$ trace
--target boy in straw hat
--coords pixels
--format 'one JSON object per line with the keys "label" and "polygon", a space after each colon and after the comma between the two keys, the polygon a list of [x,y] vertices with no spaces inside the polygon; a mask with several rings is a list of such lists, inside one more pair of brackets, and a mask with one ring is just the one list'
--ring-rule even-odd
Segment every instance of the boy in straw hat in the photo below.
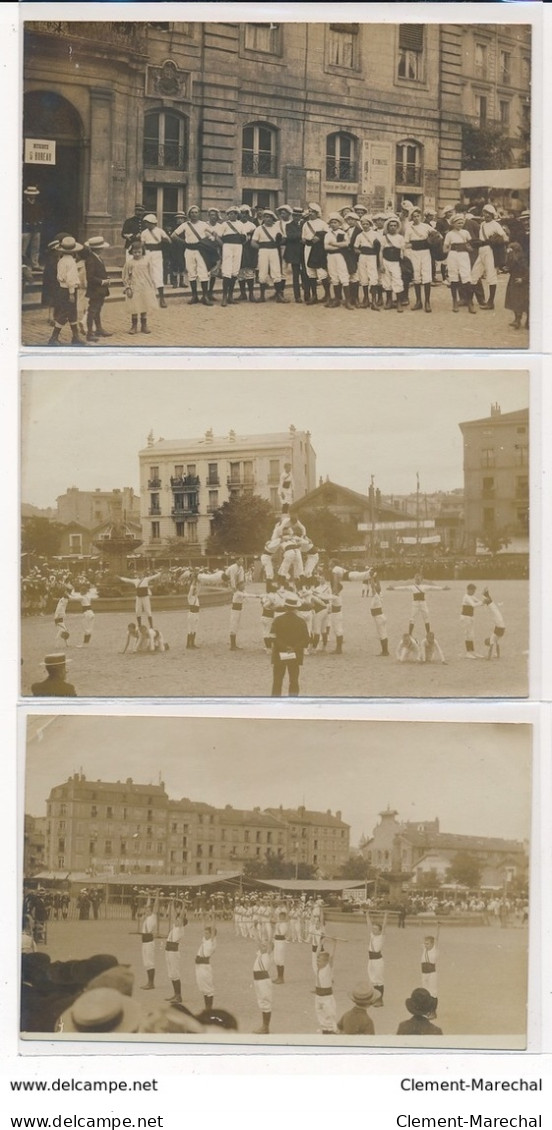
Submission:
{"label": "boy in straw hat", "polygon": [[71,345],[79,345],[83,343],[79,334],[77,304],[77,297],[79,286],[79,275],[75,256],[83,247],[69,234],[60,240],[58,250],[57,280],[58,286],[54,308],[54,326],[48,344],[53,345],[58,343],[61,331],[64,325],[69,323],[72,335]]}
{"label": "boy in straw hat", "polygon": [[101,314],[104,302],[109,293],[107,271],[100,252],[110,246],[101,235],[91,237],[85,242],[83,251],[86,276],[86,295],[88,299],[87,324],[87,341],[96,341],[100,337],[111,337],[111,333],[103,329],[101,322]]}
{"label": "boy in straw hat", "polygon": [[354,1006],[341,1016],[337,1024],[338,1031],[345,1035],[375,1035],[374,1024],[367,1011],[370,1006],[377,1006],[381,999],[380,993],[367,981],[362,981],[355,985],[350,995]]}
{"label": "boy in straw hat", "polygon": [[66,667],[67,661],[64,653],[53,653],[46,656],[44,660],[47,676],[43,681],[31,684],[31,695],[38,697],[50,697],[54,696],[69,697],[76,697],[76,691],[74,686],[66,681]]}

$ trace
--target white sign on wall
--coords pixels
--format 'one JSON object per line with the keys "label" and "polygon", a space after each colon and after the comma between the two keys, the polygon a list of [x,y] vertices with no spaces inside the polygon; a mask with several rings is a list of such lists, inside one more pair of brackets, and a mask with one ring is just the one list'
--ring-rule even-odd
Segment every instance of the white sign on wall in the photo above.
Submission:
{"label": "white sign on wall", "polygon": [[30,139],[25,139],[24,162],[27,164],[38,164],[55,166],[56,162],[56,143],[54,140],[38,139]]}
{"label": "white sign on wall", "polygon": [[392,205],[393,197],[394,172],[393,165],[393,147],[390,143],[371,141],[364,141],[362,148],[362,195],[370,200],[370,210],[378,209],[385,210]]}

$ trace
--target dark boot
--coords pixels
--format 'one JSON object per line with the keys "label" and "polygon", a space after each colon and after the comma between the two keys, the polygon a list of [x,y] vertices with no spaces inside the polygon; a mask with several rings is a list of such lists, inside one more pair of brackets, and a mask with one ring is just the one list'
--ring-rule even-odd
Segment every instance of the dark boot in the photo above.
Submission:
{"label": "dark boot", "polygon": [[167,304],[164,295],[164,289],[165,288],[161,287],[158,289],[159,303],[160,308],[166,308]]}
{"label": "dark boot", "polygon": [[195,632],[190,635],[190,648],[193,649],[197,649],[197,645],[195,643],[195,638],[196,634]]}
{"label": "dark boot", "polygon": [[247,282],[248,300],[253,303],[257,301],[254,296],[254,280],[250,278]]}
{"label": "dark boot", "polygon": [[474,287],[470,284],[466,284],[466,293],[468,305],[468,313],[476,315],[476,310],[474,302]]}
{"label": "dark boot", "polygon": [[422,310],[421,293],[421,284],[414,284],[416,299],[415,306],[414,304],[413,310]]}
{"label": "dark boot", "polygon": [[230,650],[234,651],[239,649],[237,646],[236,638],[236,634],[230,634]]}
{"label": "dark boot", "polygon": [[228,300],[229,280],[226,278],[222,278],[222,294],[223,294],[221,306],[226,308]]}
{"label": "dark boot", "polygon": [[404,300],[404,291],[396,295],[396,309],[398,313],[403,313],[403,305],[405,305]]}
{"label": "dark boot", "polygon": [[432,313],[430,301],[431,284],[425,283],[424,286],[424,309],[426,313]]}
{"label": "dark boot", "polygon": [[489,310],[494,310],[495,308],[494,301],[497,289],[496,284],[492,284],[489,288],[489,296],[488,300],[482,308]]}
{"label": "dark boot", "polygon": [[187,638],[186,649],[190,649],[191,647],[191,635],[192,634],[188,633]]}
{"label": "dark boot", "polygon": [[96,316],[96,334],[100,337],[106,338],[114,335],[106,330],[105,331],[102,325],[100,316]]}
{"label": "dark boot", "polygon": [[58,343],[61,331],[61,327],[54,325],[50,338],[48,342],[49,345],[57,344]]}
{"label": "dark boot", "polygon": [[388,643],[388,639],[386,638],[380,641],[381,645],[381,656],[389,657]]}
{"label": "dark boot", "polygon": [[255,1034],[269,1034],[270,1029],[270,1025],[271,1013],[267,1012],[264,1012],[261,1014],[262,1018],[262,1027]]}
{"label": "dark boot", "polygon": [[363,290],[363,299],[361,303],[360,302],[361,308],[365,309],[370,307],[369,287],[364,285]]}
{"label": "dark boot", "polygon": [[322,280],[323,291],[326,299],[330,294],[330,283],[328,278]]}
{"label": "dark boot", "polygon": [[332,308],[336,308],[340,307],[342,300],[343,289],[341,284],[336,284],[334,287],[334,297],[324,304]]}
{"label": "dark boot", "polygon": [[210,297],[213,302],[215,302],[214,288],[216,281],[216,277],[211,275],[209,282],[208,292]]}
{"label": "dark boot", "polygon": [[284,966],[280,965],[276,965],[277,973],[277,977],[274,983],[277,984],[284,984]]}
{"label": "dark boot", "polygon": [[457,313],[459,308],[458,305],[458,283],[451,282],[450,286],[452,301],[452,309],[454,313]]}
{"label": "dark boot", "polygon": [[398,297],[398,301],[400,299],[403,305],[409,306],[409,289],[410,283],[404,285],[404,289]]}
{"label": "dark boot", "polygon": [[486,301],[485,296],[483,285],[480,279],[475,286],[474,292],[478,305],[482,307],[486,305]]}
{"label": "dark boot", "polygon": [[208,306],[213,306],[213,301],[209,294],[209,282],[201,282],[202,293],[201,304]]}
{"label": "dark boot", "polygon": [[72,337],[71,341],[71,345],[77,345],[82,344],[82,340],[80,336],[79,331],[78,323],[73,323],[70,325]]}
{"label": "dark boot", "polygon": [[231,278],[229,281],[228,296],[228,300],[229,304],[233,304],[234,300],[234,292],[236,280],[235,278]]}
{"label": "dark boot", "polygon": [[240,296],[240,300],[247,301],[247,297],[246,282],[245,280],[240,280],[239,283]]}
{"label": "dark boot", "polygon": [[190,287],[192,292],[192,296],[188,304],[198,304],[199,300],[198,298],[197,285],[197,281],[190,281]]}
{"label": "dark boot", "polygon": [[388,310],[392,309],[393,305],[392,298],[392,291],[386,291],[386,300],[384,310]]}
{"label": "dark boot", "polygon": [[316,650],[320,641],[320,636],[315,634],[312,638],[312,646],[313,650]]}
{"label": "dark boot", "polygon": [[359,282],[352,282],[349,284],[350,300],[353,308],[359,308]]}
{"label": "dark boot", "polygon": [[141,325],[141,332],[144,334],[150,334],[151,330],[148,328],[147,321],[147,315],[141,313],[140,317]]}
{"label": "dark boot", "polygon": [[259,301],[263,303],[266,301],[266,294],[267,284],[263,283],[264,284],[260,284],[260,294]]}
{"label": "dark boot", "polygon": [[284,291],[285,284],[282,280],[281,282],[275,283],[275,300],[280,303],[284,303],[288,301],[284,296],[283,290]]}
{"label": "dark boot", "polygon": [[377,286],[371,288],[371,309],[378,312],[380,308],[381,304],[381,288]]}
{"label": "dark boot", "polygon": [[204,995],[204,1003],[206,1011],[211,1011],[213,1007],[214,996],[210,996]]}
{"label": "dark boot", "polygon": [[[351,291],[352,287],[351,285],[344,287],[345,309],[350,310],[355,309],[355,305],[352,299]],[[358,307],[358,300],[357,305]]]}
{"label": "dark boot", "polygon": [[326,648],[328,642],[329,634],[329,629],[326,629],[323,633],[322,638],[323,644],[323,648]]}
{"label": "dark boot", "polygon": [[343,648],[343,636],[337,636],[336,639],[336,643],[335,654],[342,654]]}
{"label": "dark boot", "polygon": [[181,1003],[182,999],[181,994],[181,984],[180,980],[172,980],[173,990],[173,996],[166,999],[172,1003]]}
{"label": "dark boot", "polygon": [[89,312],[87,315],[87,328],[86,341],[93,342],[98,340],[98,338],[94,331],[94,318]]}

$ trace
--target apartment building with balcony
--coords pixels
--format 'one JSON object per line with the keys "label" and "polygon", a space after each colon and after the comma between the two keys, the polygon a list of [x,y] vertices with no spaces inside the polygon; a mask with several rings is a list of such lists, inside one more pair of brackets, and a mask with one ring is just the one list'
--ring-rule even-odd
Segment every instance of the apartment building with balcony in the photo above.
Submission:
{"label": "apartment building with balcony", "polygon": [[500,125],[510,139],[515,164],[524,164],[522,157],[523,141],[520,131],[528,131],[530,127],[531,103],[531,29],[525,25],[511,24],[470,24],[462,27],[462,57],[461,102],[463,115],[476,126]]}
{"label": "apartment building with balcony", "polygon": [[144,544],[151,550],[172,544],[176,538],[193,552],[202,553],[210,533],[212,516],[223,504],[233,498],[256,495],[270,503],[276,514],[280,509],[278,485],[285,463],[291,463],[296,499],[308,493],[316,481],[316,457],[309,432],[290,427],[288,432],[248,436],[241,436],[232,430],[225,436],[215,436],[211,428],[199,439],[171,440],[148,438],[147,447],[139,452],[142,507],[141,521]]}

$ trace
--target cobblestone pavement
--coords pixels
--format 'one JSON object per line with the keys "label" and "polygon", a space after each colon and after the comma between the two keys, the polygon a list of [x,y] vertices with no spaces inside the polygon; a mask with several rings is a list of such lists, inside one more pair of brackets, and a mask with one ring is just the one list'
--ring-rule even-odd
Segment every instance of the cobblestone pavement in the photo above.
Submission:
{"label": "cobblestone pavement", "polygon": [[[526,1031],[527,963],[527,929],[512,927],[443,925],[440,938],[439,1008],[437,1024],[444,1030],[443,1047],[447,1038],[457,1036],[459,1046],[479,1046],[487,1038],[489,1047],[508,1047],[508,1037],[521,1037]],[[48,923],[48,951],[53,961],[88,957],[96,953],[113,953],[121,963],[131,964],[135,977],[134,997],[147,1008],[158,1005],[173,994],[165,966],[162,937],[156,945],[156,985],[152,992],[141,992],[144,981],[137,924],[128,920]],[[364,1041],[376,1046],[395,1034],[399,1023],[409,1017],[403,1002],[420,982],[419,959],[426,925],[386,928],[384,1007],[370,1011],[377,1035]],[[252,968],[257,946],[254,941],[235,937],[233,923],[218,923],[218,947],[213,959],[215,1006],[228,1009],[238,1020],[240,1034],[253,1033],[261,1025],[252,983]],[[284,984],[273,989],[272,1034],[317,1034],[310,945],[295,943],[288,946]],[[334,970],[334,986],[338,1019],[352,1004],[348,993],[356,982],[366,978],[367,938],[364,922],[328,922],[327,933],[343,940],[337,943]],[[204,1006],[194,978],[194,957],[201,938],[201,923],[191,920],[181,946],[182,995],[184,1003],[197,1014]],[[166,935],[166,923],[160,922],[160,935]]]}
{"label": "cobblestone pavement", "polygon": [[[388,622],[390,658],[379,658],[379,645],[371,622],[368,600],[361,598],[359,583],[345,584],[343,592],[344,624],[344,653],[335,655],[335,640],[331,635],[327,649],[306,656],[301,675],[301,694],[306,697],[415,698],[475,697],[488,698],[521,697],[528,695],[528,623],[527,614],[528,582],[500,580],[490,585],[494,600],[501,604],[507,627],[499,660],[466,661],[459,611],[465,583],[452,581],[449,591],[434,591],[427,594],[432,624],[448,664],[398,663],[394,651],[409,621],[410,593],[387,591],[383,581],[384,606]],[[162,632],[171,650],[161,654],[123,654],[129,612],[96,613],[93,640],[87,648],[77,649],[82,640],[82,622],[79,613],[66,617],[70,635],[68,678],[81,697],[266,697],[271,691],[271,664],[262,642],[260,608],[255,600],[246,602],[238,635],[239,651],[229,652],[229,607],[206,608],[201,611],[197,631],[198,651],[186,651],[187,611],[156,612],[153,598],[154,623]],[[53,617],[28,617],[22,622],[22,693],[29,696],[31,684],[43,677],[40,666],[44,656],[56,646]],[[476,651],[485,652],[483,641],[492,625],[483,608],[476,618]],[[260,593],[263,586],[250,586],[249,591]]]}
{"label": "cobblestone pavement", "polygon": [[[464,308],[453,315],[449,288],[441,284],[432,289],[432,315],[406,308],[400,316],[394,311],[326,309],[322,303],[308,308],[290,301],[285,307],[270,300],[261,306],[238,301],[222,310],[219,299],[213,307],[189,306],[189,291],[173,292],[167,287],[167,309],[157,311],[150,320],[151,335],[129,336],[130,318],[123,300],[108,301],[104,307],[103,325],[113,335],[95,344],[82,343],[86,352],[117,348],[172,347],[191,349],[247,348],[342,349],[418,348],[427,350],[444,349],[528,349],[529,331],[510,328],[514,316],[503,307],[507,279],[504,274],[499,280],[495,311],[478,310],[474,317]],[[22,345],[40,348],[46,345],[50,334],[46,310],[28,309],[22,315]],[[70,333],[67,327],[61,332],[62,347],[68,345]]]}

